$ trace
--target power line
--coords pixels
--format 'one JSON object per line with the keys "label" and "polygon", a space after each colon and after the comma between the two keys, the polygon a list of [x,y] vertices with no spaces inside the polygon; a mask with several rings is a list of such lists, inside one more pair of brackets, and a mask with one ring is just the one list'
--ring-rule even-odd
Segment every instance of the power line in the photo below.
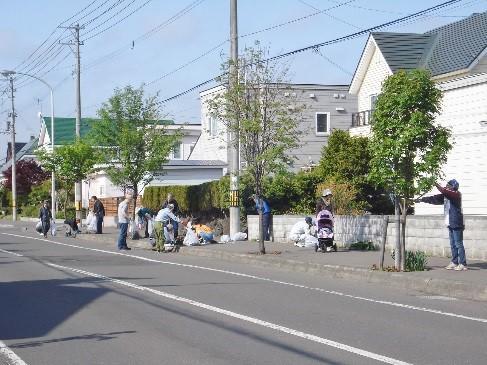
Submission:
{"label": "power line", "polygon": [[[148,0],[127,15],[122,18],[109,26],[89,37],[84,39],[84,41],[89,40],[107,31],[120,23],[141,9],[153,0]],[[98,26],[85,33],[85,35],[90,33],[96,29],[102,26],[104,23],[103,23]],[[122,11],[126,9],[128,7],[126,7],[122,9]],[[113,17],[108,19],[107,21],[111,20],[114,16]],[[120,12],[116,14],[118,15]]]}
{"label": "power line", "polygon": [[58,27],[64,24],[75,17],[83,12],[90,7],[99,0],[94,0],[89,4],[69,18],[60,23],[51,33],[31,54],[20,64],[14,68],[16,70],[28,61],[45,43],[47,43],[50,38],[55,34],[58,29]]}
{"label": "power line", "polygon": [[206,0],[196,0],[165,21],[148,31],[134,39],[130,44],[121,47],[116,50],[109,53],[93,61],[84,68],[85,71],[100,64],[109,60],[121,54],[128,49],[133,49],[136,43],[137,42],[145,40],[165,27],[171,24],[181,17],[188,13],[194,8]]}
{"label": "power line", "polygon": [[[349,22],[330,14],[326,13],[324,14],[335,20],[350,26],[356,29],[360,29],[361,28]],[[297,0],[301,3],[315,10],[319,11],[320,9],[302,0]],[[343,5],[347,5],[351,6],[349,4],[345,4]]]}
{"label": "power line", "polygon": [[355,1],[357,0],[349,0],[344,2],[343,2],[331,7],[321,10],[315,12],[304,16],[287,21],[286,22],[275,25],[259,30],[255,31],[239,36],[239,38],[249,37],[250,36],[264,32],[276,29],[281,27],[287,25],[301,21],[326,12],[339,7],[346,5]]}
{"label": "power line", "polygon": [[[325,46],[338,43],[358,37],[371,32],[377,30],[407,21],[416,18],[420,16],[463,1],[464,0],[450,0],[429,8],[419,11],[397,19],[375,26],[344,36],[335,39],[290,51],[264,60],[261,62],[267,62],[276,60],[303,52],[318,49]],[[205,81],[173,96],[160,101],[163,103],[169,102],[182,96],[203,86],[211,83],[226,74],[222,74],[218,76]],[[246,66],[252,65],[250,64]]]}

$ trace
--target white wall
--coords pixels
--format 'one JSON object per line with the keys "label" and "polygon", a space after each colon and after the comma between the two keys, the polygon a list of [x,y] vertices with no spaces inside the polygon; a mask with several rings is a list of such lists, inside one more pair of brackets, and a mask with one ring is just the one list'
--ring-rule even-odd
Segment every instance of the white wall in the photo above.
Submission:
{"label": "white wall", "polygon": [[376,46],[369,65],[358,93],[358,111],[365,111],[371,109],[370,100],[370,95],[378,95],[381,91],[383,81],[392,74],[389,67],[379,49]]}
{"label": "white wall", "polygon": [[[445,90],[442,104],[443,108],[441,114],[437,120],[442,125],[452,129],[454,146],[448,156],[448,160],[443,170],[447,181],[453,178],[458,179],[463,197],[463,210],[465,214],[476,215],[487,215],[487,194],[483,193],[487,190],[487,126],[483,126],[478,122],[487,120],[487,76],[484,82],[474,85],[455,88],[455,84],[439,84],[440,88],[450,88]],[[419,203],[416,207],[416,215],[443,214],[442,207]],[[473,76],[464,80],[474,81]],[[430,193],[437,193],[436,188]],[[462,85],[461,80],[455,83]]]}
{"label": "white wall", "polygon": [[219,160],[228,163],[227,148],[227,135],[226,128],[221,121],[218,125],[217,135],[215,136],[210,135],[210,117],[208,107],[208,102],[215,94],[219,89],[214,88],[200,94],[201,106],[201,134],[199,139],[195,146],[192,154],[189,160]]}

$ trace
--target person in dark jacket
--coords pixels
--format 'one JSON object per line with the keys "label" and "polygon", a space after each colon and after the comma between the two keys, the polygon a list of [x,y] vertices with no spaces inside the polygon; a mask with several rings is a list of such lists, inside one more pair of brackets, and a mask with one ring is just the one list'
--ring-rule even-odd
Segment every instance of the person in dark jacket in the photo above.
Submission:
{"label": "person in dark jacket", "polygon": [[46,199],[43,203],[43,205],[40,209],[39,214],[39,218],[42,224],[42,232],[45,238],[46,236],[47,238],[47,232],[49,231],[50,227],[50,223],[52,219],[52,214],[50,208],[49,210],[48,202]]}
{"label": "person in dark jacket", "polygon": [[[168,193],[166,201],[162,204],[162,209],[167,208],[169,204],[173,204],[174,208],[172,212],[174,215],[178,216],[180,212],[178,203],[174,197],[172,193]],[[171,223],[173,226],[175,237],[175,239],[178,235],[178,231],[179,225],[177,221],[171,219]]]}
{"label": "person in dark jacket", "polygon": [[105,210],[103,204],[96,196],[92,196],[92,199],[94,203],[93,210],[94,215],[95,215],[97,220],[96,223],[97,223],[96,228],[96,234],[102,234],[102,227],[103,221],[105,214]]}
{"label": "person in dark jacket", "polygon": [[144,238],[149,238],[148,225],[149,220],[151,220],[154,215],[154,213],[151,209],[142,206],[137,212],[137,214],[141,220],[143,220],[145,223],[145,233]]}
{"label": "person in dark jacket", "polygon": [[448,227],[452,258],[451,263],[445,268],[451,270],[462,271],[467,270],[467,265],[463,240],[464,222],[462,210],[462,201],[461,194],[459,191],[459,184],[457,180],[451,179],[444,188],[438,184],[435,185],[440,192],[440,194],[428,197],[423,197],[417,201],[438,205],[444,205],[445,225]]}
{"label": "person in dark jacket", "polygon": [[[255,194],[250,197],[254,200],[254,201],[257,212],[261,211],[263,216],[263,225],[264,237],[264,241],[270,241],[270,236],[271,230],[270,226],[272,217],[271,210],[270,206],[267,200],[262,197],[263,198],[259,199]],[[260,205],[260,201],[261,199],[262,201],[262,208]]]}

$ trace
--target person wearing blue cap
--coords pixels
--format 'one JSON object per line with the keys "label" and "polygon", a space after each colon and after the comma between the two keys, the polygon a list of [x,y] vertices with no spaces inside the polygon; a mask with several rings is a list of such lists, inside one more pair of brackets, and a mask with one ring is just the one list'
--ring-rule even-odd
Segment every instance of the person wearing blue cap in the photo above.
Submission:
{"label": "person wearing blue cap", "polygon": [[462,210],[462,199],[461,194],[459,191],[459,184],[457,180],[451,179],[444,188],[438,184],[435,185],[440,192],[440,194],[428,197],[423,197],[417,201],[437,205],[444,205],[445,223],[448,228],[452,258],[451,263],[445,268],[449,270],[463,271],[467,270],[467,265],[465,251],[463,243],[464,220]]}

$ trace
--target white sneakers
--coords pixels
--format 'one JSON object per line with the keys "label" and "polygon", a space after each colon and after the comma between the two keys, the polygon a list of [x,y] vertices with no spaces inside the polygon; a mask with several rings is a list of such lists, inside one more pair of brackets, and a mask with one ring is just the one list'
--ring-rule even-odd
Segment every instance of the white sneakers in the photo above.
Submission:
{"label": "white sneakers", "polygon": [[461,271],[465,271],[469,269],[464,265],[462,264],[457,265],[452,262],[450,262],[448,266],[445,267],[445,269],[450,270]]}
{"label": "white sneakers", "polygon": [[451,261],[448,265],[448,266],[445,267],[445,269],[450,270],[456,269],[457,265],[452,262]]}

